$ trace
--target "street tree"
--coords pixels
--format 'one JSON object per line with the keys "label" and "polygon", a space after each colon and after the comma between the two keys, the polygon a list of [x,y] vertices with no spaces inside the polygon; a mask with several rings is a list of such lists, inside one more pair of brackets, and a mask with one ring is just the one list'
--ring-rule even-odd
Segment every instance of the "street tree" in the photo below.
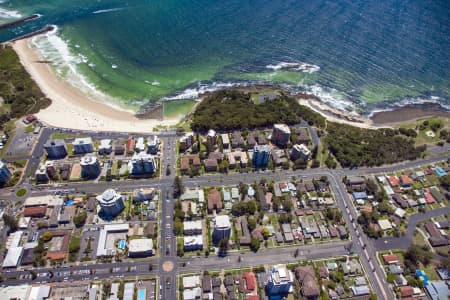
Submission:
{"label": "street tree", "polygon": [[176,198],[180,197],[184,189],[182,181],[180,177],[178,176],[176,176],[174,180],[173,189],[173,197]]}

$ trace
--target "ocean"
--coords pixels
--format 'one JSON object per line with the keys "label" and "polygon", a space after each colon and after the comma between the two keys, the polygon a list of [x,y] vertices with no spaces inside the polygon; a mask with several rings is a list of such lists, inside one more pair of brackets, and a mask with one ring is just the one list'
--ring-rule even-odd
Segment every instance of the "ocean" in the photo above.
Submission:
{"label": "ocean", "polygon": [[56,25],[57,31],[33,38],[32,43],[53,66],[58,74],[76,86],[95,96],[136,110],[147,103],[163,99],[195,99],[200,92],[238,85],[261,84],[273,84],[294,92],[307,92],[315,94],[328,104],[342,110],[367,115],[374,111],[412,103],[431,102],[439,103],[443,109],[450,110],[450,2],[445,0],[313,0],[227,0],[120,0],[49,0],[45,1],[23,0],[0,0],[0,24],[35,13],[40,14],[40,18],[12,27],[0,30],[0,42],[43,28],[48,24]]}

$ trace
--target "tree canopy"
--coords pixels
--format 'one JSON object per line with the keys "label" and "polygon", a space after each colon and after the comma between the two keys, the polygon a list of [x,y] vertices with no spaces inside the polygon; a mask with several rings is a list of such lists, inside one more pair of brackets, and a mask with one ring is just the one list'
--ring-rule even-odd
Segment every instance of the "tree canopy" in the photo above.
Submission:
{"label": "tree canopy", "polygon": [[329,149],[343,167],[378,166],[384,164],[390,164],[406,160],[413,160],[421,157],[423,153],[426,149],[425,145],[416,147],[413,139],[406,138],[397,134],[395,130],[384,128],[376,130],[360,128],[347,125],[328,122],[327,129],[328,134],[325,139]]}
{"label": "tree canopy", "polygon": [[205,132],[211,129],[221,131],[225,131],[260,128],[270,126],[276,123],[284,123],[290,125],[300,123],[302,119],[318,127],[325,127],[325,118],[307,107],[299,104],[296,99],[282,94],[275,99],[259,104],[254,103],[251,98],[251,94],[233,90],[222,90],[214,93],[204,99],[197,107],[194,113],[191,128],[197,132]]}
{"label": "tree canopy", "polygon": [[17,55],[10,46],[2,46],[0,49],[0,94],[4,100],[4,107],[7,109],[3,109],[0,114],[0,128],[3,128],[5,123],[12,119],[21,117],[27,114],[37,113],[41,108],[45,108],[49,106],[51,102],[48,98],[46,98],[37,85],[32,79],[21,64]]}

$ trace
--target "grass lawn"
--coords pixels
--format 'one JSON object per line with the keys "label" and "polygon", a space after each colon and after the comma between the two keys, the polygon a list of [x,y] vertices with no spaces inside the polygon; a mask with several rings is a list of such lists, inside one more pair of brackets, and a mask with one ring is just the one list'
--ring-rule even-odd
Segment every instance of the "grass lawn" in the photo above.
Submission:
{"label": "grass lawn", "polygon": [[21,189],[20,189],[16,192],[16,196],[18,197],[22,197],[26,194],[27,190],[23,188]]}
{"label": "grass lawn", "polygon": [[14,161],[12,164],[16,167],[19,168],[24,168],[27,162],[27,160],[25,159],[21,160]]}
{"label": "grass lawn", "polygon": [[25,127],[25,132],[28,133],[32,133],[34,131],[34,127],[33,125],[29,125]]}
{"label": "grass lawn", "polygon": [[74,134],[64,133],[54,133],[51,135],[51,139],[69,139],[77,137],[79,135]]}
{"label": "grass lawn", "polygon": [[420,232],[416,230],[414,233],[413,238],[413,244],[415,244],[422,247],[423,246],[429,246],[428,242],[426,241],[424,237]]}
{"label": "grass lawn", "polygon": [[435,280],[440,280],[439,276],[436,272],[435,270],[435,266],[431,264],[430,263],[427,267],[423,266],[420,268],[423,269],[428,276],[430,281]]}

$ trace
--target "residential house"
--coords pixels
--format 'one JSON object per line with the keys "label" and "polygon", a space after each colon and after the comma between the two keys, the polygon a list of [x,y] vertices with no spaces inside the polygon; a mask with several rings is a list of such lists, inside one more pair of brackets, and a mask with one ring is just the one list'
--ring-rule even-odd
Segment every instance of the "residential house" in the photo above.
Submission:
{"label": "residential house", "polygon": [[243,137],[242,136],[240,132],[233,132],[232,134],[231,145],[233,149],[239,148],[243,148],[245,146],[245,142]]}
{"label": "residential house", "polygon": [[433,247],[444,246],[448,245],[449,243],[448,239],[443,236],[435,225],[435,224],[431,222],[427,222],[424,227],[426,229],[430,236],[429,241],[430,243]]}
{"label": "residential house", "polygon": [[399,262],[398,257],[397,255],[393,254],[386,254],[382,256],[385,264],[397,264]]}
{"label": "residential house", "polygon": [[194,136],[192,132],[188,133],[187,133],[182,137],[180,138],[179,143],[179,149],[182,153],[183,152],[190,148],[194,143]]}
{"label": "residential house", "polygon": [[305,128],[295,128],[294,127],[293,132],[296,136],[296,142],[299,144],[303,144],[308,145],[308,144],[310,140],[307,130],[309,129]]}
{"label": "residential house", "polygon": [[228,134],[221,134],[221,137],[223,149],[229,149],[230,145],[230,140]]}
{"label": "residential house", "polygon": [[409,176],[402,174],[400,177],[400,183],[401,187],[406,188],[408,188],[412,186],[413,182],[413,181]]}
{"label": "residential house", "polygon": [[238,220],[238,224],[240,225],[241,233],[242,234],[239,240],[239,244],[242,246],[249,246],[251,242],[251,238],[249,229],[248,228],[247,216],[240,216]]}
{"label": "residential house", "polygon": [[295,273],[298,280],[301,286],[301,291],[303,296],[308,299],[317,299],[320,294],[320,291],[315,274],[314,268],[311,266],[300,266],[295,269]]}
{"label": "residential house", "polygon": [[218,169],[218,164],[217,160],[207,158],[209,159],[205,159],[204,163],[205,171],[208,172],[216,172]]}
{"label": "residential house", "polygon": [[181,160],[181,164],[180,168],[182,172],[187,172],[189,169],[191,165],[195,168],[200,168],[201,162],[200,164],[200,159],[198,154],[189,154],[191,155],[186,155],[182,156]]}
{"label": "residential house", "polygon": [[214,189],[211,189],[207,197],[208,205],[208,210],[211,214],[214,209],[216,212],[220,212],[223,206],[222,203],[222,199],[220,193],[216,190],[218,189],[212,188]]}

